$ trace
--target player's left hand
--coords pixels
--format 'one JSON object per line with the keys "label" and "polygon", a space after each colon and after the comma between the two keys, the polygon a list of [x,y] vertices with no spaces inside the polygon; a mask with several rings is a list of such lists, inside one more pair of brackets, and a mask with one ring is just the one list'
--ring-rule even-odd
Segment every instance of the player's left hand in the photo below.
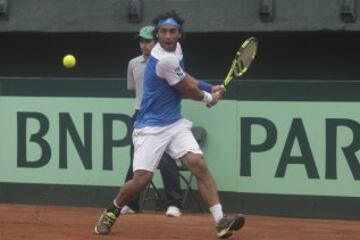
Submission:
{"label": "player's left hand", "polygon": [[206,104],[207,107],[210,108],[213,106],[215,106],[218,102],[220,98],[220,94],[217,92],[213,93],[212,92],[212,97],[213,99],[211,103]]}

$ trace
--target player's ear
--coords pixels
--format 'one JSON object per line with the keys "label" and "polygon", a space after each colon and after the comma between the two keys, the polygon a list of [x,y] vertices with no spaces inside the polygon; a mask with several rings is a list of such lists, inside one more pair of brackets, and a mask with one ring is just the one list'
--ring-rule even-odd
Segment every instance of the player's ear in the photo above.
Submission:
{"label": "player's ear", "polygon": [[180,29],[179,36],[179,40],[182,40],[185,35],[182,29]]}

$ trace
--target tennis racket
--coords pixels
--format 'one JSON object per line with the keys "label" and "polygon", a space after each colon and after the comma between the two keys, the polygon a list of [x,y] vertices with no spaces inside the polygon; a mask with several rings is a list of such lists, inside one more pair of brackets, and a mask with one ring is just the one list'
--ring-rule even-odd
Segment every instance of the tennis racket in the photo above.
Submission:
{"label": "tennis racket", "polygon": [[237,51],[232,63],[231,67],[225,79],[224,80],[223,84],[226,88],[228,86],[232,79],[242,76],[248,69],[255,58],[257,53],[258,43],[257,39],[255,37],[251,37],[249,38],[243,42],[239,50]]}

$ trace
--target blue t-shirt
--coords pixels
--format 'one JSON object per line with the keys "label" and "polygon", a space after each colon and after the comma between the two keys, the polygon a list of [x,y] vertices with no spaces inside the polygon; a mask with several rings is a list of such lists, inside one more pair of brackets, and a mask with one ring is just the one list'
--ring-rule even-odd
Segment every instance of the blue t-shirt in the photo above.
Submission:
{"label": "blue t-shirt", "polygon": [[136,120],[134,124],[134,128],[141,128],[149,126],[164,126],[172,124],[182,118],[181,111],[181,94],[177,89],[171,86],[176,84],[185,78],[183,57],[180,44],[178,43],[175,52],[168,52],[161,47],[159,43],[157,43],[152,50],[145,71],[145,76],[143,86],[143,94],[139,112]]}

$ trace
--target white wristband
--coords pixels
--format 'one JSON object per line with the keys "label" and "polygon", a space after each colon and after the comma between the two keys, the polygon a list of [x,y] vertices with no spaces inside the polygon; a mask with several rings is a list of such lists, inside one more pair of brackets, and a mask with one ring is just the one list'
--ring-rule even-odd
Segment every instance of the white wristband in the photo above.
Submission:
{"label": "white wristband", "polygon": [[213,100],[213,98],[211,94],[207,92],[203,91],[204,97],[201,101],[207,104],[211,103]]}

